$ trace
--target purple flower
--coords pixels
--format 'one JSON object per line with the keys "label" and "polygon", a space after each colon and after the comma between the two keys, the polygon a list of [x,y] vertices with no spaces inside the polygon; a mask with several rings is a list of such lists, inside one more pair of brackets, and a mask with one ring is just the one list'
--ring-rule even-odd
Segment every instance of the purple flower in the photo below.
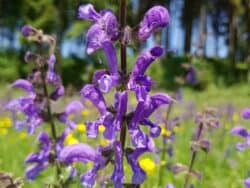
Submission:
{"label": "purple flower", "polygon": [[122,186],[122,184],[124,180],[124,174],[123,163],[122,148],[121,143],[119,141],[115,141],[114,145],[115,159],[114,157],[115,165],[114,170],[112,175],[111,178],[112,179],[114,183],[114,187],[117,188],[123,187]]}
{"label": "purple flower", "polygon": [[26,25],[21,28],[21,32],[25,38],[26,37],[32,36],[36,34],[36,30],[31,26],[30,25]]}
{"label": "purple flower", "polygon": [[192,66],[188,72],[186,76],[186,80],[191,84],[193,85],[197,84],[198,81],[196,77],[197,75],[197,73],[194,67]]}
{"label": "purple flower", "polygon": [[33,134],[38,126],[42,124],[43,120],[40,115],[41,111],[39,106],[35,101],[35,95],[31,95],[27,97],[20,97],[9,102],[5,107],[5,108],[13,113],[22,112],[25,116],[25,118],[21,120],[15,120],[14,125],[15,123],[15,127],[19,130],[25,128],[27,128],[27,130],[29,134]]}
{"label": "purple flower", "polygon": [[64,88],[64,86],[63,85],[59,85],[55,90],[52,94],[51,92],[50,99],[55,100],[56,100],[63,96],[65,91]]}
{"label": "purple flower", "polygon": [[90,170],[81,175],[80,180],[82,184],[86,187],[93,187],[96,178],[97,172],[99,169],[103,168],[104,165],[106,161],[106,159],[102,157],[102,156],[98,151],[94,149],[90,146],[86,144],[80,143],[82,144],[75,144],[67,146],[60,152],[58,159],[68,165],[70,165],[75,162],[81,162],[85,163],[89,161],[95,162],[94,163],[94,167]]}
{"label": "purple flower", "polygon": [[[99,13],[96,12],[92,4],[86,4],[88,5],[83,5],[79,7],[78,14],[80,18],[96,22],[90,28],[87,33],[87,53],[90,54],[100,48],[105,48],[105,42],[108,42],[112,46],[111,41],[114,41],[118,39],[119,33],[118,24],[117,20],[115,16],[111,10],[104,10]],[[105,52],[107,57],[108,59],[108,53]],[[106,51],[105,49],[103,50]]]}
{"label": "purple flower", "polygon": [[248,178],[244,180],[244,184],[246,188],[250,188],[250,178]]}
{"label": "purple flower", "polygon": [[94,8],[92,4],[89,4],[85,5],[79,6],[78,13],[79,18],[84,19],[95,22],[100,28],[100,29],[104,31],[104,33],[110,40],[114,41],[118,39],[119,34],[118,23],[116,18],[112,10],[108,9],[103,10],[98,13]]}
{"label": "purple flower", "polygon": [[101,16],[99,13],[97,13],[92,4],[87,4],[85,5],[81,5],[78,10],[78,16],[79,18],[88,20],[93,21],[98,21],[99,18],[100,20]]}
{"label": "purple flower", "polygon": [[145,87],[148,92],[151,88],[152,82],[150,78],[144,75],[145,72],[151,63],[158,58],[163,54],[163,48],[159,46],[155,46],[148,51],[146,51],[140,54],[136,61],[132,70],[128,84],[128,89],[133,90],[134,90],[138,87],[142,86],[146,86]]}
{"label": "purple flower", "polygon": [[115,96],[116,96],[116,100],[117,100],[115,105],[114,105],[117,110],[116,115],[113,122],[113,126],[114,126],[116,131],[120,131],[121,129],[123,118],[126,113],[127,107],[128,98],[128,94],[127,91],[125,91],[121,93],[116,93]]}
{"label": "purple flower", "polygon": [[58,159],[63,162],[67,164],[72,164],[72,163],[77,161],[84,162],[84,163],[88,161],[97,162],[99,162],[103,160],[101,154],[90,146],[86,144],[80,143],[78,144],[69,145],[63,148],[59,155]]}
{"label": "purple flower", "polygon": [[58,78],[57,79],[57,75],[54,70],[54,66],[56,61],[56,58],[54,54],[50,55],[50,56],[48,60],[48,69],[46,77],[47,82],[49,83],[53,83],[57,82]]}
{"label": "purple flower", "polygon": [[136,109],[132,118],[130,121],[129,126],[129,133],[130,133],[133,145],[137,148],[142,148],[146,147],[148,141],[148,137],[145,133],[140,130],[139,125],[140,123],[143,124],[149,125],[151,128],[150,132],[151,136],[155,137],[159,135],[161,129],[156,125],[150,121],[149,121],[148,117],[158,108],[162,105],[170,104],[172,100],[168,95],[160,93],[158,93],[150,97],[148,94],[145,101],[140,101],[137,105]]}
{"label": "purple flower", "polygon": [[107,110],[106,103],[102,94],[94,85],[88,84],[84,86],[80,92],[82,98],[85,98],[91,101],[93,104],[98,110],[101,115],[105,115],[107,112]]}
{"label": "purple flower", "polygon": [[32,83],[31,83],[28,81],[23,79],[19,79],[17,80],[13,83],[12,84],[11,86],[13,87],[17,87],[22,89],[26,91],[27,93],[32,94],[34,93],[34,89]]}
{"label": "purple flower", "polygon": [[132,183],[139,185],[142,184],[146,177],[146,173],[145,172],[140,166],[138,160],[139,157],[146,152],[152,152],[154,149],[155,148],[154,143],[152,139],[149,139],[148,144],[145,148],[136,148],[132,153],[131,151],[127,152],[126,153],[127,160],[131,167],[133,172],[132,181]]}
{"label": "purple flower", "polygon": [[89,170],[80,176],[80,180],[83,186],[87,188],[92,188],[94,185],[98,170],[101,168],[101,165],[97,164],[95,164],[93,168]]}
{"label": "purple flower", "polygon": [[68,104],[65,108],[64,112],[61,114],[60,119],[61,121],[67,125],[67,126],[64,130],[59,138],[58,137],[56,148],[58,154],[62,149],[64,145],[64,141],[66,137],[70,132],[76,128],[76,122],[68,118],[72,114],[76,114],[80,112],[84,107],[81,102],[77,101],[72,101],[72,102]]}
{"label": "purple flower", "polygon": [[242,118],[246,119],[250,119],[250,108],[245,108],[242,112],[241,114]]}
{"label": "purple flower", "polygon": [[27,157],[25,161],[27,163],[34,163],[34,164],[27,168],[25,172],[26,176],[29,180],[34,180],[40,172],[46,168],[48,166],[49,162],[49,158],[50,154],[51,146],[50,140],[48,134],[45,132],[41,132],[38,137],[38,141],[40,142],[40,151],[36,153],[32,153],[29,155]]}
{"label": "purple flower", "polygon": [[173,184],[169,183],[166,185],[166,188],[174,188]]}
{"label": "purple flower", "polygon": [[237,145],[236,146],[239,151],[244,151],[245,147],[249,147],[250,145],[250,135],[246,129],[242,127],[238,126],[236,126],[231,130],[231,134],[239,135],[240,136],[244,138],[245,138],[246,142],[244,143],[239,143],[241,142],[237,143]]}
{"label": "purple flower", "polygon": [[142,21],[141,21],[138,33],[138,39],[143,41],[144,40],[148,39],[152,33],[156,31],[157,29],[165,27],[169,23],[170,19],[170,17],[168,11],[165,7],[161,6],[154,6],[147,11]]}

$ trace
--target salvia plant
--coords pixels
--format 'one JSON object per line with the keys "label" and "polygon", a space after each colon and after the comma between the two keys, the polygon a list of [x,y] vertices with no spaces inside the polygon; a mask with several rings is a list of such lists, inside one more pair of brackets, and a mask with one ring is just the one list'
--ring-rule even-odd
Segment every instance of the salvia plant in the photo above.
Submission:
{"label": "salvia plant", "polygon": [[[86,54],[91,54],[98,50],[102,50],[106,56],[107,69],[96,71],[93,76],[92,83],[83,86],[80,92],[81,100],[69,103],[62,112],[54,112],[52,108],[52,101],[58,101],[64,94],[64,88],[59,74],[55,71],[56,59],[55,51],[56,47],[56,37],[46,34],[41,30],[26,24],[21,31],[24,37],[36,44],[35,52],[27,52],[24,59],[28,63],[33,63],[34,68],[26,79],[18,79],[11,86],[24,90],[27,94],[9,102],[5,107],[11,112],[16,129],[27,129],[29,134],[37,134],[37,140],[39,144],[38,150],[28,155],[25,161],[28,166],[25,172],[27,179],[35,180],[40,173],[50,166],[55,167],[56,181],[48,185],[52,187],[66,187],[79,176],[82,185],[86,187],[93,187],[96,181],[98,172],[109,166],[113,167],[113,172],[110,177],[114,187],[139,187],[145,180],[146,174],[139,164],[138,159],[143,153],[156,151],[153,138],[160,136],[161,127],[149,118],[160,106],[172,104],[173,100],[170,96],[164,93],[150,93],[154,81],[145,73],[150,65],[164,54],[164,50],[161,46],[157,45],[140,53],[133,65],[132,70],[127,71],[126,47],[134,39],[143,43],[156,31],[168,25],[170,18],[167,9],[161,6],[154,6],[147,11],[138,26],[133,29],[126,25],[126,0],[120,0],[119,22],[112,10],[108,9],[97,11],[92,4],[81,5],[78,10],[78,17],[93,23],[86,33]],[[83,100],[89,100],[95,106],[99,113],[99,117],[95,120],[86,122],[86,134],[91,140],[98,136],[100,126],[105,126],[103,137],[109,141],[107,146],[100,146],[96,148],[84,143],[77,143],[65,146],[65,139],[76,128],[77,120],[71,118],[71,114],[77,114],[85,108]],[[130,181],[125,183],[124,164],[125,159],[130,166],[133,173]],[[91,169],[84,172],[77,170],[75,166],[76,162],[93,164]],[[136,98],[136,107],[132,110],[128,111],[128,104],[131,99],[130,97]],[[108,105],[104,97],[109,94],[114,95],[113,105]],[[115,44],[120,43],[120,65],[119,67]],[[203,144],[202,140],[197,137],[196,144]],[[141,127],[148,127],[149,131],[147,132]],[[168,187],[173,186],[169,183]]]}

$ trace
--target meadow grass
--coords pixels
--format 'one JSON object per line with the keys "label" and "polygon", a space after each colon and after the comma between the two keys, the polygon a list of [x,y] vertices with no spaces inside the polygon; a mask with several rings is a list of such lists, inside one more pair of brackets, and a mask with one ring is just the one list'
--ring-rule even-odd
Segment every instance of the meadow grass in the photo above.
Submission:
{"label": "meadow grass", "polygon": [[[202,178],[199,182],[194,176],[190,179],[196,188],[239,188],[244,187],[242,181],[247,175],[248,170],[250,170],[250,149],[242,153],[236,151],[235,146],[236,142],[240,140],[239,137],[230,135],[230,130],[233,125],[240,124],[246,127],[250,126],[250,123],[241,119],[240,114],[241,109],[250,105],[250,90],[248,85],[239,85],[228,88],[218,88],[211,86],[205,91],[199,92],[186,88],[184,90],[184,101],[174,105],[173,111],[171,117],[177,116],[189,110],[186,104],[189,102],[194,102],[197,111],[209,106],[219,107],[231,104],[236,108],[231,122],[222,118],[220,128],[207,133],[207,137],[211,140],[211,151],[207,154],[202,151],[199,152],[194,168],[202,173]],[[28,153],[35,151],[37,147],[35,140],[35,136],[28,135],[24,132],[18,132],[11,127],[6,134],[2,132],[0,135],[0,171],[11,172],[16,177],[23,177],[26,166],[23,162]],[[189,118],[181,122],[180,128],[178,129],[174,143],[174,156],[170,163],[180,163],[188,165],[191,157],[190,148],[190,142],[195,126],[193,118]],[[32,182],[25,182],[24,188],[42,188],[45,182],[53,181],[54,168],[49,168],[39,175],[36,181]],[[181,187],[184,181],[184,174],[175,175],[165,168],[164,171],[162,188],[168,183],[173,183],[177,188]],[[152,169],[142,187],[149,188],[158,187],[158,178],[159,164],[155,164]],[[125,168],[126,174],[126,181],[129,181],[131,173],[130,167],[126,164]],[[140,158],[150,158],[154,160],[154,154],[145,154]],[[89,141],[92,145],[101,142],[101,138]],[[82,139],[82,141],[87,141],[86,136],[78,133],[77,137]],[[156,138],[156,145],[161,148],[161,138]],[[112,173],[111,168],[101,172],[107,175]],[[87,169],[90,165],[81,165],[82,170]],[[70,187],[80,187],[79,181]],[[170,162],[170,160],[167,156],[166,162]],[[7,116],[5,113],[0,116]],[[85,114],[86,118],[89,114]]]}

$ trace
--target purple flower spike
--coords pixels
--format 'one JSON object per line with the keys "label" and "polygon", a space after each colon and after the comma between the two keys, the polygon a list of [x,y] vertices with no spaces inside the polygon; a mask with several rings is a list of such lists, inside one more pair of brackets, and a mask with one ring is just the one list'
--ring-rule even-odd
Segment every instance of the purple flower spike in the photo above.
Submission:
{"label": "purple flower spike", "polygon": [[116,141],[114,144],[115,157],[114,162],[115,160],[115,167],[112,175],[111,178],[112,179],[114,183],[114,187],[117,188],[123,187],[122,186],[124,179],[123,161],[123,158],[121,144],[119,141]]}
{"label": "purple flower spike", "polygon": [[123,117],[125,114],[127,109],[128,95],[127,91],[125,91],[120,94],[116,94],[119,96],[117,96],[118,100],[117,109],[116,107],[117,111],[117,112],[113,123],[116,130],[117,131],[119,131],[121,129]]}
{"label": "purple flower spike", "polygon": [[149,38],[151,34],[157,30],[157,29],[165,27],[169,23],[170,19],[170,17],[168,11],[165,7],[161,6],[155,6],[153,7],[147,11],[144,17],[142,23],[141,21],[138,33],[138,39],[143,41]]}
{"label": "purple flower spike", "polygon": [[33,27],[29,25],[26,25],[22,27],[21,32],[22,33],[24,37],[26,37],[30,36],[35,35],[36,31]]}
{"label": "purple flower spike", "polygon": [[84,86],[80,92],[82,98],[85,98],[89,100],[93,103],[100,113],[101,115],[105,115],[107,111],[106,107],[106,103],[102,94],[94,85],[88,84]]}
{"label": "purple flower spike", "polygon": [[63,148],[59,155],[59,160],[67,164],[72,164],[72,163],[77,161],[84,162],[84,163],[88,161],[99,162],[103,160],[101,155],[94,149],[90,146],[86,144],[80,143],[79,144],[75,144],[67,146]]}
{"label": "purple flower spike", "polygon": [[48,166],[49,162],[49,158],[51,146],[48,134],[45,132],[41,132],[38,137],[39,142],[41,143],[40,147],[40,151],[37,153],[32,153],[29,155],[27,157],[25,161],[27,163],[35,163],[26,169],[25,173],[27,178],[30,180],[34,180],[40,172],[46,168]]}
{"label": "purple flower spike", "polygon": [[98,13],[97,13],[92,4],[88,4],[84,5],[81,5],[78,10],[78,18],[85,19],[91,21],[96,21],[101,18],[101,15]]}
{"label": "purple flower spike", "polygon": [[250,188],[250,177],[244,180],[244,184],[246,188]]}
{"label": "purple flower spike", "polygon": [[27,80],[21,79],[16,80],[14,83],[13,82],[11,86],[13,87],[17,87],[22,89],[31,94],[34,94],[34,89],[32,84]]}
{"label": "purple flower spike", "polygon": [[250,119],[250,108],[246,108],[242,111],[241,116],[242,114],[242,118],[246,119]]}

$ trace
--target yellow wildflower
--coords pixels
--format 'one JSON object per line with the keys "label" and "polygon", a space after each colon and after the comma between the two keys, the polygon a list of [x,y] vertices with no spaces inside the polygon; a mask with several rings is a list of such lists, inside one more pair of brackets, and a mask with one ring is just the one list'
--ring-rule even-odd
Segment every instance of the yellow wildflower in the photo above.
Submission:
{"label": "yellow wildflower", "polygon": [[234,122],[237,122],[239,119],[239,115],[236,111],[233,115],[233,118],[232,118]]}
{"label": "yellow wildflower", "polygon": [[6,128],[0,128],[0,135],[4,135],[3,136],[7,135],[8,131]]}
{"label": "yellow wildflower", "polygon": [[110,142],[110,141],[106,139],[102,139],[100,142],[100,145],[103,146],[108,146]]}
{"label": "yellow wildflower", "polygon": [[82,115],[84,116],[88,116],[90,113],[90,111],[86,109],[83,109],[81,112]]}
{"label": "yellow wildflower", "polygon": [[167,137],[171,136],[171,132],[167,129],[163,127],[161,130],[161,135],[163,136],[167,136]]}
{"label": "yellow wildflower", "polygon": [[81,123],[77,125],[77,131],[81,133],[85,133],[86,131],[86,125],[82,123]]}
{"label": "yellow wildflower", "polygon": [[6,127],[7,128],[12,126],[12,122],[10,118],[8,117],[3,117],[1,118],[0,119],[0,127]]}
{"label": "yellow wildflower", "polygon": [[105,131],[105,126],[103,125],[99,125],[98,130],[101,134],[102,133]]}
{"label": "yellow wildflower", "polygon": [[139,159],[139,164],[142,169],[149,175],[153,175],[155,171],[156,167],[156,165],[154,161],[152,159],[148,158],[143,158],[145,159]]}
{"label": "yellow wildflower", "polygon": [[20,140],[21,139],[25,139],[27,137],[27,133],[25,132],[21,132],[19,135]]}
{"label": "yellow wildflower", "polygon": [[65,146],[66,145],[70,145],[74,144],[79,143],[78,139],[77,139],[72,135],[74,134],[71,134],[67,135],[64,141]]}

